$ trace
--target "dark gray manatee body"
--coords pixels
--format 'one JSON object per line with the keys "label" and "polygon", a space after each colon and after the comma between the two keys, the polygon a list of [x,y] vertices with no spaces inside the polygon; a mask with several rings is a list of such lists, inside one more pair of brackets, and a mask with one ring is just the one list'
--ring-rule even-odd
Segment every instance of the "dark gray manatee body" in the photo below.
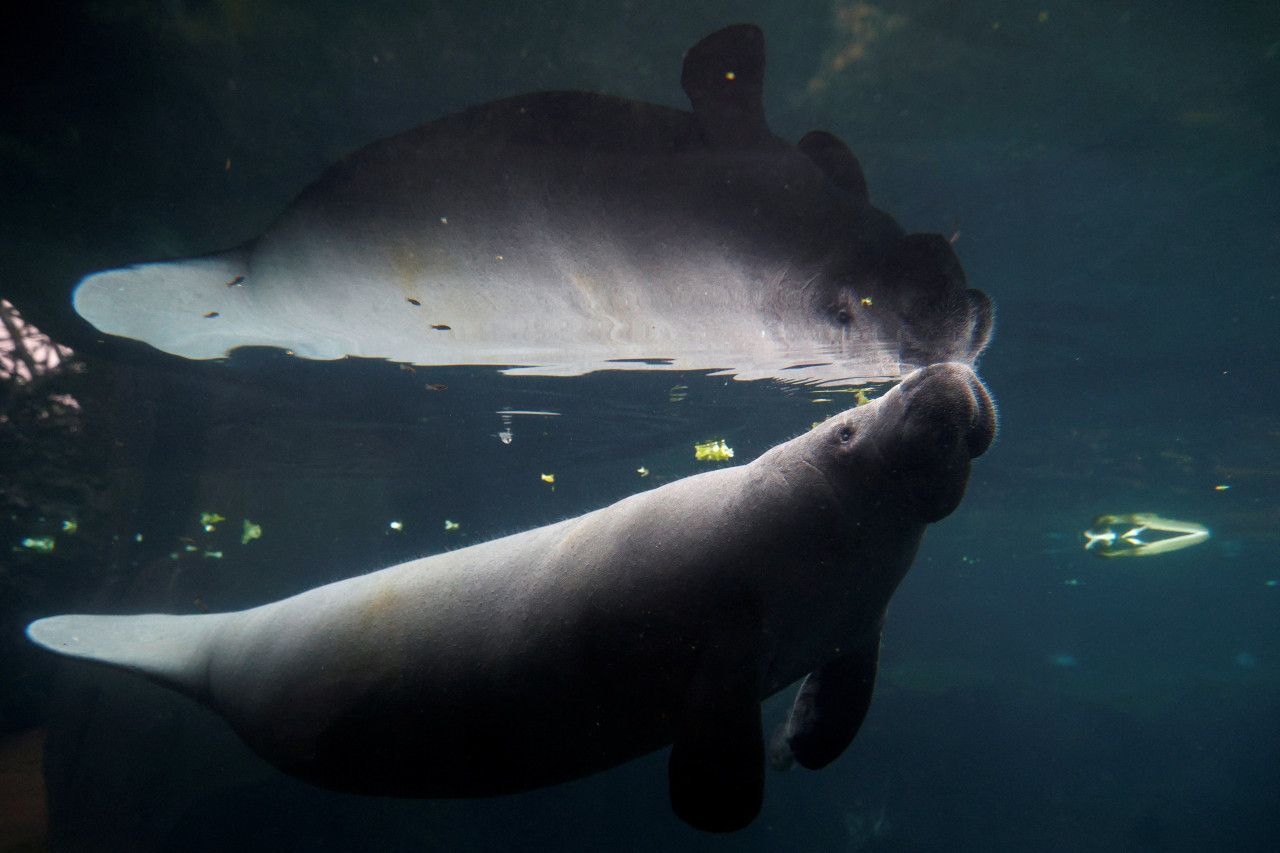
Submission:
{"label": "dark gray manatee body", "polygon": [[521,791],[593,774],[672,743],[669,790],[676,813],[699,829],[732,830],[749,824],[761,805],[766,750],[760,720],[760,701],[807,674],[789,721],[774,743],[774,762],[820,767],[838,756],[855,734],[871,699],[882,621],[889,599],[911,564],[926,525],[947,516],[962,499],[972,458],[985,451],[995,432],[995,411],[983,386],[966,366],[945,363],[917,371],[881,399],[834,417],[745,465],[692,476],[566,521],[335,583],[247,611],[211,615],[59,616],[34,622],[27,634],[49,650],[130,670],[196,698],[223,716],[248,745],[284,771],[319,785],[366,794],[429,797],[472,797]]}
{"label": "dark gray manatee body", "polygon": [[216,358],[244,345],[277,346],[306,358],[381,357],[410,363],[517,365],[530,372],[573,375],[647,358],[649,367],[731,370],[740,376],[816,380],[898,376],[915,366],[946,361],[972,364],[992,332],[992,306],[983,294],[967,287],[951,245],[937,235],[910,235],[869,201],[861,167],[851,151],[832,135],[814,131],[794,146],[771,134],[762,105],[765,44],[758,28],[742,24],[713,34],[689,50],[681,81],[694,107],[690,112],[605,95],[549,91],[487,103],[370,145],[348,156],[302,192],[260,239],[219,255],[101,272],[83,279],[74,296],[76,311],[102,331],[141,340],[188,358]]}

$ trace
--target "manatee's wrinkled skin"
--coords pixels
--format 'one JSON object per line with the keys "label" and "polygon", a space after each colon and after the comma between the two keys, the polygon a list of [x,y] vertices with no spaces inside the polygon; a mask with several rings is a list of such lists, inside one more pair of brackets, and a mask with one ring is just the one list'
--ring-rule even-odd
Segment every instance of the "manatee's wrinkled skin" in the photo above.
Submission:
{"label": "manatee's wrinkled skin", "polygon": [[321,786],[371,795],[466,797],[518,792],[589,775],[674,743],[668,773],[673,809],[695,827],[722,832],[747,826],[762,805],[766,748],[760,717],[760,701],[809,674],[771,750],[773,763],[821,767],[839,755],[854,736],[870,702],[885,608],[914,557],[926,526],[953,512],[964,494],[972,459],[986,450],[996,431],[994,405],[976,376],[964,365],[941,364],[916,371],[881,399],[840,414],[744,465],[688,477],[577,518],[323,586],[285,600],[237,613],[181,616],[59,616],[34,622],[27,631],[32,640],[56,652],[130,670],[198,699],[223,717],[251,748],[284,771]]}
{"label": "manatee's wrinkled skin", "polygon": [[985,294],[966,287],[963,272],[948,242],[937,235],[909,234],[868,200],[866,182],[855,156],[836,137],[818,130],[792,146],[770,133],[761,103],[765,44],[758,28],[739,24],[711,35],[688,51],[681,78],[693,112],[578,91],[529,94],[478,106],[368,146],[350,155],[305,189],[260,239],[230,251],[195,259],[137,266],[90,275],[73,296],[77,312],[105,333],[139,339],[188,359],[216,358],[244,345],[277,346],[305,358],[378,357],[415,364],[513,365],[527,373],[574,375],[613,366],[727,370],[742,378],[770,377],[809,382],[898,377],[915,366],[948,361],[973,364],[992,334],[993,309]]}

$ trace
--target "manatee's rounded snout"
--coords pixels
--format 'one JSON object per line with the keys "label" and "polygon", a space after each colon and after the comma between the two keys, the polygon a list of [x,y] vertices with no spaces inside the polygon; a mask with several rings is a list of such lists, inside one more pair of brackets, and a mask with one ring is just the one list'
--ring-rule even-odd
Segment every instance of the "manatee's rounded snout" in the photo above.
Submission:
{"label": "manatee's rounded snout", "polygon": [[927,523],[936,522],[953,512],[962,499],[967,485],[971,460],[985,452],[994,439],[997,429],[997,415],[993,401],[982,383],[968,366],[957,363],[940,363],[919,369],[910,375],[894,390],[899,396],[885,407],[883,416],[895,424],[900,440],[888,455],[896,480],[909,496],[920,518]]}
{"label": "manatee's rounded snout", "polygon": [[998,427],[998,415],[993,399],[982,382],[969,366],[959,363],[939,363],[918,369],[903,380],[898,389],[903,396],[906,416],[938,438],[959,429],[970,460],[982,455],[994,440]]}

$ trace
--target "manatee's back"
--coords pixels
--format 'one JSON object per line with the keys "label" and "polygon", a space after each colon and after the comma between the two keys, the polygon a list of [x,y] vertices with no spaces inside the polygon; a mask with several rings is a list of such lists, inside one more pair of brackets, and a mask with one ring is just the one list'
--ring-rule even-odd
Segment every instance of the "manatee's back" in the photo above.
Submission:
{"label": "manatee's back", "polygon": [[41,619],[28,626],[27,635],[32,641],[56,653],[130,671],[202,701],[207,698],[207,667],[210,636],[236,614],[181,615],[153,615],[131,616],[64,615]]}

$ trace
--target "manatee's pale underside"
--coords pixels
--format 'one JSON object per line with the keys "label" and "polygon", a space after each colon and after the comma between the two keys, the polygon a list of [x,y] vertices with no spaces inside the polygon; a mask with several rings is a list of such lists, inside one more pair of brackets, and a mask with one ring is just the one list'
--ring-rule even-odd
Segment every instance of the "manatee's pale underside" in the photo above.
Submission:
{"label": "manatee's pale underside", "polygon": [[741,377],[815,382],[895,377],[914,366],[947,361],[973,363],[992,332],[992,308],[985,294],[969,288],[950,244],[939,235],[908,234],[889,216],[871,205],[859,161],[836,136],[815,130],[793,146],[770,133],[762,106],[764,43],[759,29],[741,24],[706,37],[686,54],[682,78],[693,112],[581,91],[534,93],[480,105],[356,150],[307,187],[260,238],[229,251],[187,260],[145,264],[89,275],[74,292],[75,309],[102,332],[142,340],[161,350],[194,359],[217,358],[245,345],[280,347],[310,360],[362,356],[425,365],[495,365],[543,375],[574,375],[611,367],[722,369]]}

